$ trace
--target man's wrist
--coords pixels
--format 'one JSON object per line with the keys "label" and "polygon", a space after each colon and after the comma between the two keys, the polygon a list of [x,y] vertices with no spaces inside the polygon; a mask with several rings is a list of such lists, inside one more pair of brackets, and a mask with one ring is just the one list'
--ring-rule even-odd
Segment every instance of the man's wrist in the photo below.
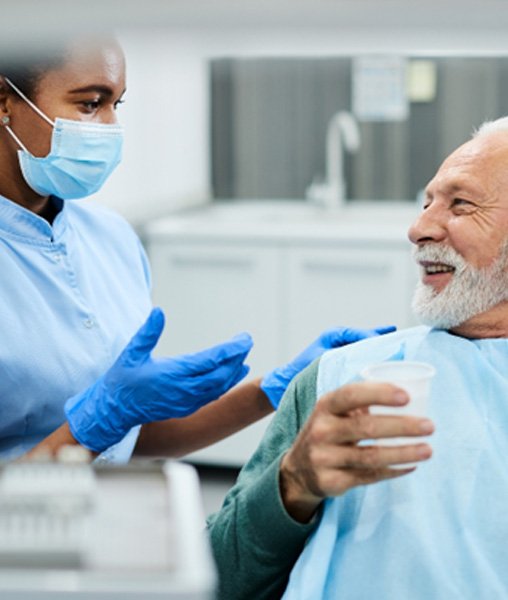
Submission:
{"label": "man's wrist", "polygon": [[323,500],[323,498],[314,494],[308,490],[302,481],[297,469],[292,467],[290,455],[288,452],[282,459],[279,471],[279,483],[281,498],[285,508],[289,515],[295,520],[301,523],[308,523],[313,517]]}

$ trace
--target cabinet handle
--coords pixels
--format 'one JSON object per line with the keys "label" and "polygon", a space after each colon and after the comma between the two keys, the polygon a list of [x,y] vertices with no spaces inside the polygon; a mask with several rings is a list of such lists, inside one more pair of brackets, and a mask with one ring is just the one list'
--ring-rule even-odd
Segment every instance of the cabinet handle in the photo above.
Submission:
{"label": "cabinet handle", "polygon": [[387,275],[391,269],[391,266],[379,264],[380,265],[353,263],[326,263],[315,261],[304,261],[302,264],[304,270],[318,272],[344,272],[351,273],[353,272],[365,274],[369,273],[379,275]]}
{"label": "cabinet handle", "polygon": [[253,261],[248,259],[219,257],[197,257],[175,256],[170,258],[172,265],[178,268],[196,267],[217,268],[248,269],[253,268]]}

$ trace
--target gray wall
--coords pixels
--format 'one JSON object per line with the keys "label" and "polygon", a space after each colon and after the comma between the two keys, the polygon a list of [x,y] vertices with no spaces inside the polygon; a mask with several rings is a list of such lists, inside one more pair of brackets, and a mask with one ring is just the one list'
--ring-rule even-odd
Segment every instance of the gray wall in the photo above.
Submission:
{"label": "gray wall", "polygon": [[[211,108],[212,184],[215,198],[304,198],[307,187],[315,176],[323,176],[325,169],[325,136],[328,120],[337,110],[351,110],[351,58],[266,58],[246,59],[224,58],[210,61]],[[409,120],[401,122],[360,123],[362,146],[358,153],[346,158],[346,176],[349,197],[367,199],[413,199],[431,177],[442,160],[451,150],[468,138],[473,129],[482,122],[508,113],[508,58],[432,58],[437,64],[437,92],[433,101],[411,103]]]}

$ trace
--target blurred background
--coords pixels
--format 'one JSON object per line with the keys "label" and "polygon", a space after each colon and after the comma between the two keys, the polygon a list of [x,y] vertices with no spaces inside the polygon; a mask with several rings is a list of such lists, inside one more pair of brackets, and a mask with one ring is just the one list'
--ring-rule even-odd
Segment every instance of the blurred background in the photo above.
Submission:
{"label": "blurred background", "polygon": [[[0,50],[4,55],[38,51],[61,33],[114,30],[125,50],[128,69],[128,92],[118,115],[126,130],[125,159],[95,199],[124,215],[142,236],[153,266],[154,302],[164,307],[169,323],[158,352],[182,353],[214,343],[240,330],[250,330],[256,342],[251,361],[252,375],[259,375],[291,358],[325,328],[339,324],[366,327],[393,323],[400,327],[415,324],[409,307],[415,276],[405,232],[418,210],[421,192],[445,156],[485,120],[508,114],[508,4],[503,0],[472,1],[364,0],[213,0],[145,0],[141,3],[128,0],[1,0]],[[267,422],[188,459],[229,480],[253,450]]]}

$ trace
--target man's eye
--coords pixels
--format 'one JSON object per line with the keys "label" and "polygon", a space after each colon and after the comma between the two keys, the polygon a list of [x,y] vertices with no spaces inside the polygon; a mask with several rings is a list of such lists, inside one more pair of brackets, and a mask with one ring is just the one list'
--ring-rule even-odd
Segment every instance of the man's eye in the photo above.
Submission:
{"label": "man's eye", "polygon": [[472,202],[468,200],[461,198],[455,198],[452,202],[452,208],[456,209],[462,212],[464,211],[469,212],[475,209],[476,205]]}

